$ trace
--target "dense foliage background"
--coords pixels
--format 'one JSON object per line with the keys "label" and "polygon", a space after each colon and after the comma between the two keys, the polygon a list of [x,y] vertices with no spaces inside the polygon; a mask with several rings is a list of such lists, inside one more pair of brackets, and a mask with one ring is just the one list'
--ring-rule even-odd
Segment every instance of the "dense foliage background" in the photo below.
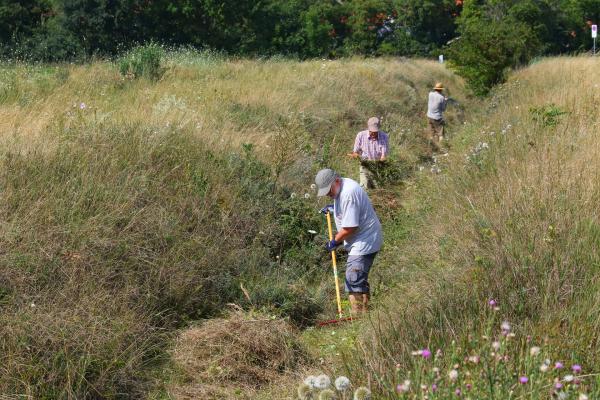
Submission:
{"label": "dense foliage background", "polygon": [[299,0],[69,0],[3,0],[0,4],[0,54],[6,58],[42,61],[84,60],[94,56],[113,56],[134,46],[152,41],[171,46],[189,46],[246,56],[262,56],[281,55],[303,58],[367,55],[434,56],[443,51],[458,68],[458,72],[467,78],[476,93],[485,93],[491,85],[503,80],[507,68],[517,66],[539,55],[569,53],[590,49],[591,43],[590,26],[599,20],[600,0]]}

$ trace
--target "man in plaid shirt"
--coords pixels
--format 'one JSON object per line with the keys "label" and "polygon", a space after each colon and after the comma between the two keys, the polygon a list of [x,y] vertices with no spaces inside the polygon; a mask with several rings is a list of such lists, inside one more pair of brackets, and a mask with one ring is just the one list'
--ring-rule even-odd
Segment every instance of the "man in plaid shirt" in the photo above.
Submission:
{"label": "man in plaid shirt", "polygon": [[360,186],[364,189],[374,188],[377,184],[374,179],[373,170],[385,162],[388,154],[389,148],[388,134],[380,130],[380,119],[376,117],[372,117],[367,121],[368,129],[358,133],[355,140],[353,152],[347,155],[353,158],[359,158],[361,162],[359,170],[360,178]]}

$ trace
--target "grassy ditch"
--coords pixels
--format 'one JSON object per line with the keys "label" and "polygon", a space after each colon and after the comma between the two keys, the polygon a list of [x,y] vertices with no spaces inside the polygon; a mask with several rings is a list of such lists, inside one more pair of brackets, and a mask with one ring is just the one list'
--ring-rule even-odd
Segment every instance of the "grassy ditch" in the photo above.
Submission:
{"label": "grassy ditch", "polygon": [[[118,65],[102,62],[80,66],[1,65],[0,95],[1,168],[0,241],[0,392],[37,398],[140,398],[165,385],[155,378],[171,356],[167,349],[177,347],[176,335],[199,320],[222,316],[231,303],[242,309],[257,311],[277,321],[282,318],[293,327],[281,326],[282,340],[292,343],[298,328],[309,326],[322,315],[330,315],[334,307],[328,256],[320,250],[326,232],[311,185],[315,171],[325,165],[337,168],[346,176],[357,176],[358,168],[343,156],[350,150],[356,133],[373,114],[382,115],[393,146],[389,181],[414,172],[424,145],[421,135],[426,94],[434,82],[442,79],[460,99],[463,83],[437,64],[423,61],[361,60],[295,62],[283,60],[227,60],[209,53],[179,53],[169,55],[158,80],[119,75]],[[298,364],[298,358],[275,367],[282,370]],[[454,123],[461,117],[457,109],[448,114]],[[380,198],[393,202],[393,191]]]}

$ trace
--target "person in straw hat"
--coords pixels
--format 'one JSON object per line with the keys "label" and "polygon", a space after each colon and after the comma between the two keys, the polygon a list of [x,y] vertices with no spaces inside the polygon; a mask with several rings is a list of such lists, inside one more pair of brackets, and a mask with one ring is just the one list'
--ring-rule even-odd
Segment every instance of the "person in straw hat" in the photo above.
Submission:
{"label": "person in straw hat", "polygon": [[442,93],[444,89],[443,84],[438,82],[429,94],[427,115],[428,119],[428,138],[432,152],[438,152],[440,149],[440,142],[442,141],[444,134],[444,124],[443,113],[446,108],[448,97],[444,96]]}

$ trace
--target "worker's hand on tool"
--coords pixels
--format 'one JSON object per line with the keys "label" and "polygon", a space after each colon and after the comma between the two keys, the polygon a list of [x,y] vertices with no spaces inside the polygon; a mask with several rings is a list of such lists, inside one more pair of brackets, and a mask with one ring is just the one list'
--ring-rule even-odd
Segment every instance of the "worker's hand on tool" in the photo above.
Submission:
{"label": "worker's hand on tool", "polygon": [[330,240],[326,243],[325,247],[328,252],[335,250],[335,248],[341,244],[342,243],[335,241],[337,240]]}
{"label": "worker's hand on tool", "polygon": [[333,204],[330,204],[324,207],[320,210],[320,213],[325,214],[329,213],[333,214],[334,208]]}

